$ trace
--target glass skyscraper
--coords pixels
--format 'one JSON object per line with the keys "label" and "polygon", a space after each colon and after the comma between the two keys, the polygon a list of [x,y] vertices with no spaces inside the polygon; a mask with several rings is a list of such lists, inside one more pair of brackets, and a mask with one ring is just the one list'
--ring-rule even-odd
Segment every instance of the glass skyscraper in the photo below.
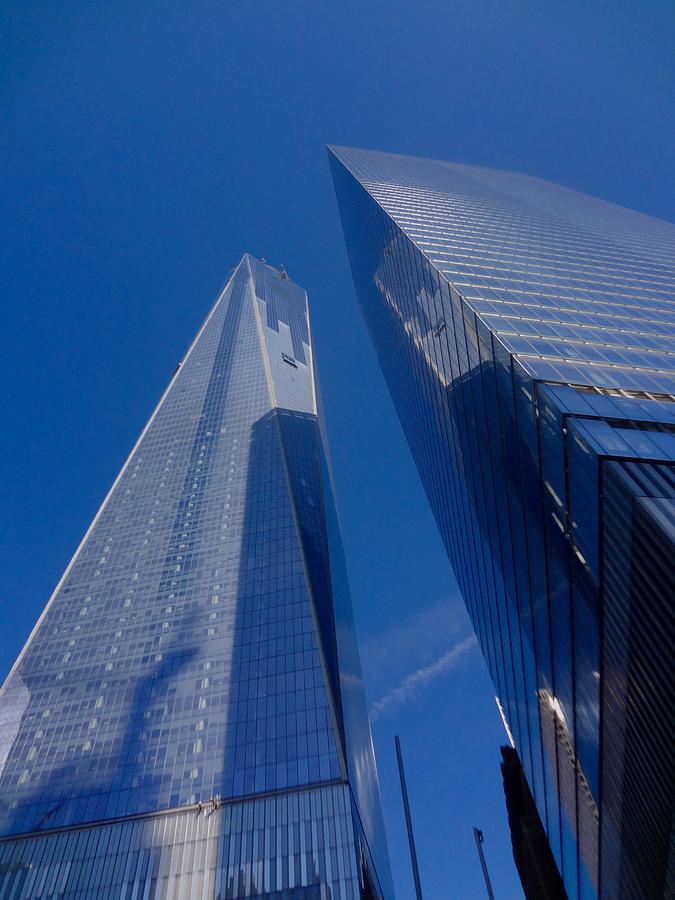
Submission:
{"label": "glass skyscraper", "polygon": [[525,175],[348,148],[328,149],[358,300],[492,676],[501,708],[570,898],[651,898],[671,896],[675,880],[673,829],[675,707],[672,672],[675,586],[675,226]]}
{"label": "glass skyscraper", "polygon": [[317,396],[306,294],[281,271],[244,255],[181,364],[85,536],[0,693],[0,898],[18,900],[55,898],[337,900],[393,897],[370,731]]}

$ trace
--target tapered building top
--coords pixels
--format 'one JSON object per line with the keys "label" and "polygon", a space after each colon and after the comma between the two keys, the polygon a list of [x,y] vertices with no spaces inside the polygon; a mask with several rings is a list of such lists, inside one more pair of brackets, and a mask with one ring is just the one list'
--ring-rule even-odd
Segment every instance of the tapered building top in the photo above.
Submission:
{"label": "tapered building top", "polygon": [[13,898],[44,896],[37,882],[51,872],[67,898],[114,892],[121,896],[328,900],[392,896],[376,774],[339,535],[319,422],[306,294],[282,272],[247,255],[240,261],[180,366],[94,520],[0,693],[0,894],[9,878]]}

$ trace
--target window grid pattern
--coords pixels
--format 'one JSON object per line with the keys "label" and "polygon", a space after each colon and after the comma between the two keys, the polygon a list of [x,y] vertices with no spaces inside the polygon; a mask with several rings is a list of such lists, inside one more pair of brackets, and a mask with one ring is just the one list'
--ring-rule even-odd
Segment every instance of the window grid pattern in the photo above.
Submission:
{"label": "window grid pattern", "polygon": [[0,891],[16,900],[90,900],[94,898],[127,898],[200,900],[254,898],[261,900],[359,900],[361,893],[349,789],[343,784],[276,796],[77,830],[69,830],[28,840],[16,840],[0,843]]}
{"label": "window grid pattern", "polygon": [[[206,803],[341,781],[349,784],[354,765],[347,757],[323,495],[330,489],[323,480],[306,296],[285,274],[246,255],[237,267],[126,464],[0,694],[0,836],[32,833]],[[371,846],[380,848],[377,866],[388,896],[388,864],[383,834],[361,829],[359,805],[379,803],[379,795],[357,795],[353,847],[370,860]],[[356,752],[374,772],[375,763],[366,719],[367,745]],[[379,811],[363,813],[364,823],[382,822]]]}
{"label": "window grid pattern", "polygon": [[[494,320],[488,320],[426,248],[395,197],[410,202],[410,186],[420,191],[413,215],[432,216],[452,241],[473,245],[476,259],[482,259],[485,248],[462,219],[445,210],[446,195],[460,183],[468,201],[476,200],[477,227],[507,242],[512,235],[509,223],[522,187],[524,209],[536,194],[540,214],[531,218],[529,237],[533,268],[548,239],[546,229],[569,220],[576,209],[585,228],[592,219],[600,244],[604,228],[612,242],[624,234],[624,259],[631,259],[627,226],[634,214],[595,201],[553,186],[502,173],[464,174],[464,168],[356,150],[332,150],[331,163],[358,298],[381,365],[482,648],[568,895],[583,900],[602,894],[602,875],[612,863],[600,863],[600,836],[615,827],[610,817],[601,823],[600,785],[613,761],[601,755],[600,718],[605,688],[602,675],[607,642],[602,633],[602,584],[615,562],[603,553],[602,464],[608,457],[662,462],[671,472],[675,461],[675,410],[667,372],[650,382],[625,380],[620,387],[598,369],[598,384],[590,383],[583,370],[533,366],[505,341]],[[635,215],[636,225],[664,239],[670,226]],[[653,261],[656,282],[663,256],[648,248],[641,262],[646,270]],[[636,754],[637,741],[620,764],[631,769],[646,765]],[[626,859],[635,851],[628,833],[614,840]],[[666,480],[654,486],[658,497],[668,497]],[[485,205],[486,183],[492,192],[491,204]],[[672,824],[664,820],[658,824],[667,835]],[[669,598],[658,594],[655,602],[663,607]],[[653,749],[664,757],[664,742]],[[661,538],[672,545],[673,534]],[[649,864],[660,865],[655,854]]]}
{"label": "window grid pattern", "polygon": [[413,168],[405,157],[344,149],[339,152],[369,192],[495,334],[535,377],[581,384],[597,384],[635,390],[672,390],[675,386],[675,226],[532,177],[431,160],[416,160]]}

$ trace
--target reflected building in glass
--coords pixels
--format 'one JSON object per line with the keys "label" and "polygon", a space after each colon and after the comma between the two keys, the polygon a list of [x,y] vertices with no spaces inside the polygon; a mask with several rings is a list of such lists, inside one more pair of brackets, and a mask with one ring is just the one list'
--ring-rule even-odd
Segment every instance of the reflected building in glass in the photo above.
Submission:
{"label": "reflected building in glass", "polygon": [[348,148],[330,148],[329,154],[358,300],[495,684],[499,700],[569,898],[654,898],[667,896],[674,883],[673,825],[675,708],[672,673],[675,583],[675,226],[525,175]]}
{"label": "reflected building in glass", "polygon": [[306,293],[281,272],[247,255],[239,263],[181,364],[62,578],[0,693],[0,896],[4,898],[172,898],[286,900],[356,900],[393,898],[374,758],[323,431],[318,412]]}

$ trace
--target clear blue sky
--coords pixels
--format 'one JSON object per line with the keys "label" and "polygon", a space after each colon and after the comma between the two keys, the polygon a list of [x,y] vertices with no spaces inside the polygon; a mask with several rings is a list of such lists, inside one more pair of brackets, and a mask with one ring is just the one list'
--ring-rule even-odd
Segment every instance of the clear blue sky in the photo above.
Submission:
{"label": "clear blue sky", "polygon": [[671,220],[675,218],[674,134],[675,18],[671,2],[547,2],[528,0],[233,2],[122,0],[116,3],[6,1],[0,10],[0,159],[3,419],[0,437],[3,495],[0,669],[6,672],[218,290],[244,250],[284,265],[309,295],[347,555],[371,704],[392,862],[399,900],[413,898],[393,749],[393,734],[401,733],[406,760],[426,900],[485,897],[470,827],[482,826],[497,900],[521,897],[511,856],[499,769],[499,744],[505,740],[480,654],[465,643],[470,627],[355,304],[323,143],[350,144],[526,171]]}

